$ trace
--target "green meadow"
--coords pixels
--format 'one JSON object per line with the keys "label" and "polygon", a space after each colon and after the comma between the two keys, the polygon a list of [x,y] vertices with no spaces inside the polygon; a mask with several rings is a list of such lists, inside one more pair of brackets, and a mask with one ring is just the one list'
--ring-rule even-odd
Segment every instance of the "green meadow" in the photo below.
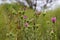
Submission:
{"label": "green meadow", "polygon": [[[43,11],[40,15],[36,15],[34,10],[30,8],[27,8],[26,6],[26,10],[22,10],[24,9],[24,6],[23,5],[12,3],[14,4],[4,4],[0,5],[0,40],[60,40],[60,8],[58,8],[54,10],[47,11],[46,13],[44,12]],[[54,24],[51,19],[52,18],[54,18],[52,17],[56,17],[56,21]],[[26,26],[24,25],[26,21],[27,23],[28,21],[28,26]],[[25,20],[23,17],[25,14],[27,17]]]}

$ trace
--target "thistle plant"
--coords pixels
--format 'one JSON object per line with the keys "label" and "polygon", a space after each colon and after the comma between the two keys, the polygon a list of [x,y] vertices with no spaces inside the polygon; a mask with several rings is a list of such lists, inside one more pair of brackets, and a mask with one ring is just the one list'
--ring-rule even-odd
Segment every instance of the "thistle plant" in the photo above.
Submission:
{"label": "thistle plant", "polygon": [[52,33],[52,39],[50,40],[55,40],[56,38],[56,17],[52,17],[51,20],[53,24],[52,26],[52,30],[51,35]]}

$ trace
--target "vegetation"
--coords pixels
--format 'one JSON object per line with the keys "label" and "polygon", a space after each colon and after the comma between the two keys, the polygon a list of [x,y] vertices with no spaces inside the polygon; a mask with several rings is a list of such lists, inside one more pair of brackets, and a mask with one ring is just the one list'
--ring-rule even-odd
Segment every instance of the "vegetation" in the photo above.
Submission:
{"label": "vegetation", "polygon": [[[13,3],[15,4],[6,4],[0,5],[0,40],[60,40],[60,8],[58,8],[52,11],[53,10],[50,11],[45,12],[47,13],[43,12],[40,14],[35,14],[35,11],[32,9],[25,7],[22,5],[17,4]],[[54,18],[55,18],[55,19],[54,20]]]}

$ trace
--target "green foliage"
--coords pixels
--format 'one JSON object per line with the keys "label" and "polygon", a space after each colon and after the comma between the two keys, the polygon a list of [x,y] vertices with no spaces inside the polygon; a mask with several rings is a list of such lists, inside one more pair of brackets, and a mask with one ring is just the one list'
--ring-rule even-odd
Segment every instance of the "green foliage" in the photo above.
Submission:
{"label": "green foliage", "polygon": [[[24,8],[25,7],[18,4],[2,4],[4,5],[0,5],[0,40],[60,40],[60,28],[59,30],[60,26],[60,14],[59,16],[60,12],[60,8],[58,8],[55,10],[46,12],[46,13],[43,12],[39,15],[35,15],[35,14],[34,10],[31,9],[26,7],[26,10],[23,10]],[[56,23],[54,25],[51,20],[52,17],[56,17],[57,19]],[[27,28],[24,24],[26,21],[28,23],[28,27]],[[26,15],[27,17],[27,19],[24,19],[23,16]]]}

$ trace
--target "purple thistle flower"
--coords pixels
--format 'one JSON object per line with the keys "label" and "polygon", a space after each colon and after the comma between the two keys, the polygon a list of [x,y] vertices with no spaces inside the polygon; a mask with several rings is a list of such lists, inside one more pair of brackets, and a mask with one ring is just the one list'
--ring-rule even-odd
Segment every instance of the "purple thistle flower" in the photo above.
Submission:
{"label": "purple thistle flower", "polygon": [[29,25],[27,22],[23,25],[26,27],[30,26]]}
{"label": "purple thistle flower", "polygon": [[52,17],[52,19],[51,19],[54,24],[56,21],[56,17]]}
{"label": "purple thistle flower", "polygon": [[25,15],[22,17],[25,19],[27,19],[27,16]]}

